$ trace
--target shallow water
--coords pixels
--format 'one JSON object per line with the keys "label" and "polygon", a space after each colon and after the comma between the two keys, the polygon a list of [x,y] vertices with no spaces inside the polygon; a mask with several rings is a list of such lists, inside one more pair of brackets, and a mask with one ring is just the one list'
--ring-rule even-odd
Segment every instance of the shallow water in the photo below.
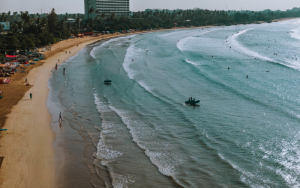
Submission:
{"label": "shallow water", "polygon": [[[50,80],[49,85],[51,90],[48,103],[54,122],[58,119],[59,110],[63,112],[64,121],[59,129],[57,123],[52,125],[57,129],[60,146],[64,148],[65,160],[58,178],[58,185],[62,187],[218,187],[300,187],[299,117],[299,81],[300,61],[299,57],[300,39],[300,20],[291,20],[278,23],[166,31],[123,37],[100,43],[85,48],[74,57],[59,67]],[[190,97],[202,100],[198,107],[190,107],[183,103]],[[106,79],[112,79],[112,85],[107,86],[102,83]],[[66,76],[61,72],[66,67]]]}

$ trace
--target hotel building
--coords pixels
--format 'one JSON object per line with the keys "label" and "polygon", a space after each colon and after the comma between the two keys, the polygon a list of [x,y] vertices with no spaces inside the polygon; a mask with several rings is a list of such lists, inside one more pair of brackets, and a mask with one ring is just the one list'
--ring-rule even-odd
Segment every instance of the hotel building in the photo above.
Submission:
{"label": "hotel building", "polygon": [[[85,15],[86,19],[89,18],[95,18],[96,16],[100,19],[103,12],[106,18],[110,16],[111,16],[112,13],[115,13],[117,17],[124,16],[126,17],[129,16],[130,12],[129,7],[129,0],[85,0]],[[90,11],[91,7],[93,7],[95,11],[94,12],[89,14],[89,9]]]}

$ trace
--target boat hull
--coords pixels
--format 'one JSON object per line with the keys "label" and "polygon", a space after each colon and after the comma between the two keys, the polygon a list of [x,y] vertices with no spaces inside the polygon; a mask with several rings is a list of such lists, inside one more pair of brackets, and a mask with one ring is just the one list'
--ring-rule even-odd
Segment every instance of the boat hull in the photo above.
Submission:
{"label": "boat hull", "polygon": [[200,100],[196,100],[198,101],[186,101],[185,104],[194,105],[198,104],[199,102],[200,104]]}

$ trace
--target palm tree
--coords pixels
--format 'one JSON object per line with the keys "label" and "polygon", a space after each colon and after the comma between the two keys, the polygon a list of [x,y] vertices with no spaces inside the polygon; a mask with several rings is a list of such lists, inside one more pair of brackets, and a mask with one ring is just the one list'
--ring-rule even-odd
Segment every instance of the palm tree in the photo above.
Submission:
{"label": "palm tree", "polygon": [[24,26],[25,25],[29,24],[31,20],[29,15],[28,11],[22,12],[21,10],[21,18],[24,22]]}
{"label": "palm tree", "polygon": [[112,13],[111,16],[110,16],[112,21],[114,21],[116,17],[116,13]]}
{"label": "palm tree", "polygon": [[88,11],[88,18],[89,16],[89,15],[93,13],[95,10],[92,6]]}
{"label": "palm tree", "polygon": [[103,11],[101,14],[101,18],[105,18],[105,13]]}

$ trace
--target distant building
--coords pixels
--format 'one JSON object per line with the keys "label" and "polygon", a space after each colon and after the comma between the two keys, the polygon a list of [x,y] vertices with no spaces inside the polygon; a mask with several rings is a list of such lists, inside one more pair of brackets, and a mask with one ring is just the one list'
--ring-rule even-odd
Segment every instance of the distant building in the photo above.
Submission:
{"label": "distant building", "polygon": [[67,21],[71,23],[76,21],[76,19],[70,18],[68,18]]}
{"label": "distant building", "polygon": [[3,31],[9,31],[10,29],[10,22],[0,22],[0,24],[4,26]]}
{"label": "distant building", "polygon": [[[103,18],[103,13],[105,16],[104,18],[110,17],[112,13],[115,13],[116,16],[119,17],[123,16],[128,17],[130,13],[130,9],[129,0],[85,0],[85,18],[93,18],[93,20],[96,16],[99,18]],[[93,7],[94,11],[92,12],[88,11]]]}

